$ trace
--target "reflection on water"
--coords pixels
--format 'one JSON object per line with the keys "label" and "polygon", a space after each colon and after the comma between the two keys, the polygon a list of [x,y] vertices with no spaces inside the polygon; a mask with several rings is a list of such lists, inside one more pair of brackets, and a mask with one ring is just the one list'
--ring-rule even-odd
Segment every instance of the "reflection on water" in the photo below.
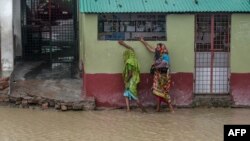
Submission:
{"label": "reflection on water", "polygon": [[212,109],[177,109],[175,113],[173,114],[165,112],[156,113],[152,110],[147,113],[142,113],[135,109],[131,112],[127,113],[123,110],[110,110],[100,111],[78,112],[65,112],[45,111],[26,109],[18,109],[0,108],[0,141],[84,141],[82,140],[90,141],[166,141],[208,141],[219,141],[223,140],[223,124],[250,124],[250,109],[224,109],[220,108]]}

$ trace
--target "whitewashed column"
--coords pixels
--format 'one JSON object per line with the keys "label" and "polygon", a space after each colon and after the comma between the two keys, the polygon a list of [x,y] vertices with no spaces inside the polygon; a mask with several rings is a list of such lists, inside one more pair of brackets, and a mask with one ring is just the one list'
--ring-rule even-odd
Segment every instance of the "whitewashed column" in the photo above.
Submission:
{"label": "whitewashed column", "polygon": [[1,38],[1,63],[2,71],[12,71],[14,66],[14,56],[13,37],[13,0],[0,0],[0,6],[1,12],[0,12]]}

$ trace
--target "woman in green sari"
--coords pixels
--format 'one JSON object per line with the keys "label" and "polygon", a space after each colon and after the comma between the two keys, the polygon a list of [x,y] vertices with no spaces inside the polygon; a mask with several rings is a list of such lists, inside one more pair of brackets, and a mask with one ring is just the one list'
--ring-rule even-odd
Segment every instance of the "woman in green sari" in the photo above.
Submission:
{"label": "woman in green sari", "polygon": [[137,86],[139,84],[140,80],[140,71],[137,59],[133,48],[128,45],[123,42],[125,41],[119,41],[118,43],[127,49],[123,54],[124,64],[125,64],[123,72],[123,78],[125,86],[125,90],[124,95],[126,101],[127,111],[130,111],[130,105],[129,100],[135,100],[137,104],[142,111],[145,112],[145,110],[141,103],[140,102],[138,97]]}

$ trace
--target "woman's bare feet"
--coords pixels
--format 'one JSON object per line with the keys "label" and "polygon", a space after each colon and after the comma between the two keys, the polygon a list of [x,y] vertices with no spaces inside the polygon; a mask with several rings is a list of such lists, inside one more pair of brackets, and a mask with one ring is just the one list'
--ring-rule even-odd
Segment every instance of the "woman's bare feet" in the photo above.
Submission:
{"label": "woman's bare feet", "polygon": [[171,114],[172,113],[174,113],[176,112],[172,109],[170,109]]}
{"label": "woman's bare feet", "polygon": [[156,111],[157,112],[161,112],[160,106],[157,106]]}
{"label": "woman's bare feet", "polygon": [[171,103],[169,103],[170,112],[173,113],[175,112],[173,107]]}
{"label": "woman's bare feet", "polygon": [[161,108],[161,102],[159,98],[157,101],[157,106],[156,111],[158,112],[162,111],[161,110],[160,106]]}
{"label": "woman's bare feet", "polygon": [[143,113],[147,113],[147,111],[144,107],[141,109]]}
{"label": "woman's bare feet", "polygon": [[146,110],[140,102],[141,101],[137,100],[137,104],[138,106],[142,111],[143,112],[148,112]]}

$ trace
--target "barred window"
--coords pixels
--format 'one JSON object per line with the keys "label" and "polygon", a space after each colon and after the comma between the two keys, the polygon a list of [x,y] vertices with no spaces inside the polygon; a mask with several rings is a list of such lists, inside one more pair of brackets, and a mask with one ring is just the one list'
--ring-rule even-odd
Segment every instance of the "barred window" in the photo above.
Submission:
{"label": "barred window", "polygon": [[100,14],[98,17],[98,39],[101,40],[138,40],[139,37],[144,37],[145,40],[166,40],[166,15],[158,14]]}
{"label": "barred window", "polygon": [[231,14],[196,14],[195,29],[196,33],[195,44],[195,75],[194,80],[195,78],[194,92],[197,94],[230,94],[230,53],[231,21]]}
{"label": "barred window", "polygon": [[[231,16],[226,14],[212,14],[214,15],[206,14],[198,14],[200,15],[196,15],[196,50],[199,51],[210,51],[212,47],[214,50],[215,51],[223,51],[227,52],[231,48],[229,47],[230,43],[230,34],[231,20]],[[211,41],[211,34],[213,34],[214,37]]]}

